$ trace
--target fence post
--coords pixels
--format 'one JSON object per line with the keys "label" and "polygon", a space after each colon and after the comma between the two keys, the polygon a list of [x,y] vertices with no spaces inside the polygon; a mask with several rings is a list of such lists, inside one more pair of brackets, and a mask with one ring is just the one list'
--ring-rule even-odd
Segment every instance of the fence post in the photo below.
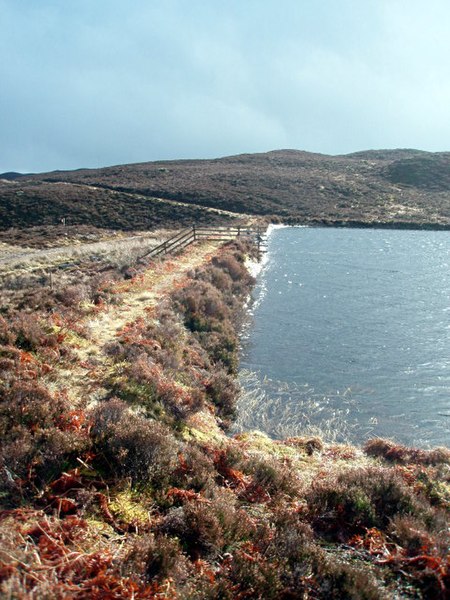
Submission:
{"label": "fence post", "polygon": [[257,244],[258,260],[261,260],[261,243],[262,239],[261,232],[259,225],[257,227]]}
{"label": "fence post", "polygon": [[195,242],[197,238],[196,237],[196,228],[195,223],[192,227],[193,234],[193,238],[194,242]]}

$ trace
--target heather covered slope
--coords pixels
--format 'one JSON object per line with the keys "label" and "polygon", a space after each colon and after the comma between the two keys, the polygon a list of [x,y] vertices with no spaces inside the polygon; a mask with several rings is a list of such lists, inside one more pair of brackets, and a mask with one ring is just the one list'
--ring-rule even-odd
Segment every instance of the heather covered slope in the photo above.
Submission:
{"label": "heather covered slope", "polygon": [[189,247],[178,258],[141,266],[130,280],[119,276],[55,289],[39,289],[34,312],[9,304],[0,319],[0,596],[9,598],[180,599],[365,599],[369,600],[447,598],[449,589],[448,520],[450,505],[450,451],[409,449],[384,440],[372,440],[362,450],[348,445],[327,444],[317,437],[297,437],[275,442],[258,431],[230,437],[226,432],[236,410],[237,386],[238,327],[243,307],[253,282],[245,267],[245,257],[252,249],[236,243],[220,249],[209,243]]}
{"label": "heather covered slope", "polygon": [[[14,189],[16,206],[20,207],[31,192],[39,186],[48,203],[46,214],[53,214],[49,208],[57,199],[60,187],[50,187],[49,183],[61,182],[83,186],[79,191],[93,204],[90,213],[95,221],[100,220],[108,226],[123,227],[116,214],[128,213],[134,201],[141,220],[146,221],[142,197],[155,197],[181,201],[192,205],[192,212],[202,206],[256,215],[277,216],[289,222],[387,224],[405,226],[450,226],[450,153],[431,153],[414,150],[376,150],[340,156],[330,156],[294,150],[281,150],[260,154],[247,154],[211,160],[193,160],[154,162],[25,176],[3,185],[0,192],[4,202]],[[64,208],[69,216],[76,220],[81,218],[77,209],[77,201],[74,197]],[[123,193],[114,197],[105,195],[110,194],[110,189]],[[106,203],[101,200],[102,192],[95,188],[104,188]],[[99,202],[102,206],[101,216],[95,207]]]}
{"label": "heather covered slope", "polygon": [[19,182],[0,182],[0,231],[11,228],[26,229],[38,226],[55,227],[64,219],[67,225],[86,225],[104,229],[125,230],[125,231],[190,226],[193,222],[201,224],[222,224],[231,220],[230,215],[224,215],[219,212],[185,204],[155,199],[137,194],[130,194],[89,186],[74,185],[68,182],[58,183],[50,183],[39,181],[29,182],[20,178]]}

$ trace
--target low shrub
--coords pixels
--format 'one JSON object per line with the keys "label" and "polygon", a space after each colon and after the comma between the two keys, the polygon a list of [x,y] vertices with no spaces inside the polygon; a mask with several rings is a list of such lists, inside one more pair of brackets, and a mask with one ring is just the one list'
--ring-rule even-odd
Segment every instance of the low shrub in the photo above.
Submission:
{"label": "low shrub", "polygon": [[314,454],[315,452],[320,453],[322,452],[324,448],[323,441],[319,437],[315,436],[310,436],[304,437],[299,436],[295,437],[286,438],[283,443],[294,447],[299,449],[303,451],[310,456]]}
{"label": "low shrub", "polygon": [[49,425],[44,428],[35,426],[31,427],[17,425],[11,428],[3,440],[0,452],[0,461],[1,481],[0,486],[4,493],[3,502],[15,506],[19,502],[21,497],[37,494],[63,471],[69,469],[78,464],[77,457],[81,456],[90,449],[90,442],[86,431],[61,429],[59,425]]}
{"label": "low shrub", "polygon": [[306,496],[309,510],[315,527],[320,531],[326,532],[334,539],[343,540],[347,535],[372,527],[385,528],[393,517],[400,515],[422,515],[426,513],[426,508],[417,498],[412,488],[406,485],[400,475],[390,470],[376,467],[351,469],[337,475],[332,474],[315,482]]}
{"label": "low shrub", "polygon": [[5,318],[0,315],[0,345],[11,346],[14,342],[16,337],[5,319]]}
{"label": "low shrub", "polygon": [[[281,506],[274,514],[274,529],[271,536],[263,535],[259,544],[263,547],[265,552],[269,552],[280,560],[285,560],[293,568],[298,568],[302,562],[311,562],[308,560],[314,552],[313,531],[310,525],[302,521],[299,514],[291,509]],[[305,569],[308,568],[306,563]]]}
{"label": "low shrub", "polygon": [[450,449],[442,447],[429,450],[425,450],[417,448],[410,448],[385,439],[377,438],[367,441],[363,449],[367,455],[381,458],[389,462],[394,462],[402,464],[408,464],[408,463],[429,465],[450,464]]}
{"label": "low shrub", "polygon": [[24,426],[35,431],[54,426],[60,416],[67,408],[66,399],[61,395],[53,395],[43,386],[33,381],[24,381],[16,380],[10,386],[0,385],[0,391],[2,395],[0,406],[0,432],[4,439],[8,439],[16,426]]}
{"label": "low shrub", "polygon": [[315,577],[317,582],[316,586],[316,597],[326,600],[387,600],[393,597],[376,578],[370,566],[353,564],[344,560],[340,560],[335,556],[327,556],[323,553],[321,560],[316,562],[314,568]]}
{"label": "low shrub", "polygon": [[240,466],[244,472],[252,477],[253,485],[247,490],[246,495],[256,493],[258,489],[262,491],[271,498],[281,494],[290,497],[294,497],[298,495],[300,488],[298,477],[295,471],[278,459],[274,457],[268,457],[255,456],[243,461]]}
{"label": "low shrub", "polygon": [[217,472],[214,466],[212,459],[205,454],[204,450],[197,446],[192,442],[181,447],[178,457],[178,466],[172,477],[172,483],[177,487],[187,489],[192,489],[198,492],[203,490],[212,483],[213,483],[217,476]]}
{"label": "low shrub", "polygon": [[170,577],[171,581],[177,584],[182,583],[187,577],[189,567],[187,559],[182,551],[178,540],[162,534],[150,534],[143,537],[137,538],[124,560],[123,569],[126,574],[135,577],[139,574],[144,581],[151,581],[155,579],[162,581]]}
{"label": "low shrub", "polygon": [[408,556],[414,556],[418,554],[424,553],[441,557],[445,559],[448,553],[448,549],[450,546],[450,532],[447,526],[447,514],[443,511],[436,511],[431,518],[425,520],[415,517],[407,515],[399,515],[394,517],[389,525],[388,531],[390,535],[406,552]]}
{"label": "low shrub", "polygon": [[237,370],[238,340],[236,331],[240,320],[241,300],[247,295],[254,280],[248,273],[243,262],[243,256],[239,251],[237,246],[231,246],[219,256],[214,258],[211,264],[197,271],[191,282],[172,296],[175,308],[182,316],[185,326],[194,333],[213,364],[223,365],[229,374],[235,374]]}
{"label": "low shrub", "polygon": [[85,285],[81,284],[76,284],[74,285],[69,285],[55,292],[55,298],[57,302],[67,307],[75,307],[80,304],[83,300],[89,300],[91,295],[91,291],[89,287]]}
{"label": "low shrub", "polygon": [[274,600],[280,598],[305,598],[301,590],[296,590],[292,596],[288,593],[282,580],[283,573],[279,564],[270,560],[259,552],[256,546],[249,542],[245,542],[240,545],[222,561],[215,585],[214,592],[210,597],[223,598],[227,600],[233,600],[237,598],[248,598]]}
{"label": "low shrub", "polygon": [[193,283],[178,291],[174,296],[174,300],[177,307],[183,315],[185,324],[188,329],[193,332],[206,332],[213,331],[220,327],[220,323],[230,318],[230,313],[218,289],[208,282],[199,280],[193,280]]}
{"label": "low shrub", "polygon": [[233,327],[225,322],[221,324],[219,330],[215,331],[198,333],[198,339],[201,345],[206,351],[210,360],[213,364],[222,365],[229,374],[236,374],[238,366],[238,338]]}
{"label": "low shrub", "polygon": [[210,283],[216,288],[223,293],[231,293],[232,289],[233,283],[231,276],[222,269],[217,267],[213,263],[208,269],[201,272],[199,276],[206,281]]}
{"label": "low shrub", "polygon": [[[205,395],[201,388],[196,381],[189,381],[194,385],[187,385],[176,381],[175,377],[182,378],[183,371],[173,374],[164,369],[145,354],[141,354],[136,357],[135,361],[127,364],[122,370],[121,376],[116,379],[113,388],[114,394],[132,404],[138,405],[145,409],[147,416],[153,418],[167,416],[167,422],[184,420],[190,414],[199,410],[203,405]],[[193,378],[185,377],[188,381]]]}
{"label": "low shrub", "polygon": [[180,538],[183,547],[192,559],[202,558],[214,559],[222,552],[230,548],[244,539],[248,539],[254,529],[252,523],[244,511],[238,509],[236,505],[236,497],[231,490],[218,488],[215,484],[206,489],[204,495],[178,494],[183,507],[171,508],[161,523],[161,532]]}
{"label": "low shrub", "polygon": [[207,381],[205,389],[208,397],[218,409],[218,413],[222,418],[231,419],[236,415],[236,404],[239,392],[239,387],[234,378],[223,370],[215,370]]}
{"label": "low shrub", "polygon": [[162,424],[131,412],[124,403],[116,399],[112,399],[101,403],[93,411],[93,422],[92,433],[96,450],[100,453],[104,463],[112,474],[121,477],[130,477],[134,485],[149,485],[155,488],[161,488],[167,485],[171,475],[177,465],[178,444],[170,429]]}
{"label": "low shrub", "polygon": [[30,352],[36,351],[42,346],[57,346],[57,339],[55,335],[47,333],[40,323],[35,314],[30,314],[22,311],[17,313],[11,321],[10,332],[14,335],[13,345],[22,350]]}

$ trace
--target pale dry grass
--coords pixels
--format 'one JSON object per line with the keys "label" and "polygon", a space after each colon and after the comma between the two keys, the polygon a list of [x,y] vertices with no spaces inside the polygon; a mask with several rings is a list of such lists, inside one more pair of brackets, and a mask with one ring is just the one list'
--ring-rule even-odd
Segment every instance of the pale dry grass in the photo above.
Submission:
{"label": "pale dry grass", "polygon": [[69,245],[63,245],[52,248],[40,249],[33,249],[5,244],[0,244],[0,276],[5,277],[19,271],[25,271],[29,272],[35,269],[50,268],[65,262],[80,262],[86,260],[106,261],[117,266],[131,264],[142,254],[147,252],[160,243],[170,234],[167,230],[123,237],[119,236],[113,239],[86,243],[77,242]]}
{"label": "pale dry grass", "polygon": [[69,367],[52,373],[50,385],[53,389],[65,390],[74,406],[93,405],[107,393],[99,383],[111,373],[112,363],[103,351],[104,346],[108,343],[116,340],[119,332],[127,325],[144,316],[149,316],[149,312],[167,295],[171,293],[175,287],[183,285],[184,277],[191,271],[209,260],[220,244],[216,242],[204,242],[206,243],[191,246],[178,256],[157,261],[140,275],[131,280],[118,283],[113,287],[114,304],[106,304],[100,308],[96,307],[87,308],[87,314],[82,322],[89,332],[88,338],[82,340],[76,339],[72,349],[76,358]]}
{"label": "pale dry grass", "polygon": [[51,248],[39,249],[0,243],[0,295],[2,306],[15,305],[24,293],[43,288],[50,288],[54,290],[62,290],[71,285],[78,284],[88,284],[90,279],[98,273],[109,269],[120,270],[132,265],[143,255],[174,233],[169,230],[160,230],[133,235],[118,233],[109,239],[103,239],[87,243],[76,240],[66,245],[60,238],[60,245]]}

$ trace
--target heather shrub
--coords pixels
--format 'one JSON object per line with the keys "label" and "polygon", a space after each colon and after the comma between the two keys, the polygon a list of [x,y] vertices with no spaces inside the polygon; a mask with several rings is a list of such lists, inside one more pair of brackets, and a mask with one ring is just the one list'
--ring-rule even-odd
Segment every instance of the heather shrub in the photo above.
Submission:
{"label": "heather shrub", "polygon": [[403,464],[410,463],[419,463],[427,465],[450,464],[450,449],[446,448],[436,448],[432,450],[425,450],[417,448],[410,448],[385,439],[377,438],[367,441],[363,449],[367,455],[381,458],[389,462],[395,462]]}
{"label": "heather shrub", "polygon": [[[14,505],[22,495],[34,494],[62,470],[72,466],[77,456],[89,447],[88,437],[79,427],[77,431],[71,430],[69,405],[66,397],[62,394],[53,394],[35,380],[39,373],[39,368],[28,354],[11,347],[3,347],[3,351],[11,358],[2,358],[3,377],[0,381],[0,434],[2,438],[2,446],[0,452],[0,462],[2,473],[2,480],[1,484],[5,494],[5,501]],[[20,361],[25,355],[25,362]]]}
{"label": "heather shrub", "polygon": [[55,293],[55,297],[58,302],[64,306],[68,307],[72,307],[77,306],[81,301],[89,299],[90,295],[90,289],[86,285],[80,284],[75,285],[69,285],[62,288]]}
{"label": "heather shrub", "polygon": [[[10,358],[11,354],[6,348],[0,346],[0,378],[3,382],[5,384],[9,383],[17,378],[17,374],[16,370],[17,366],[17,359]],[[0,424],[0,431],[2,429]]]}
{"label": "heather shrub", "polygon": [[67,407],[66,400],[60,395],[53,396],[46,388],[33,381],[20,381],[15,381],[9,386],[0,386],[1,397],[0,406],[0,422],[2,439],[7,439],[15,426],[22,425],[34,430],[53,427],[60,416]]}
{"label": "heather shrub", "polygon": [[322,559],[321,550],[314,542],[312,529],[309,525],[301,521],[298,513],[282,504],[273,513],[273,522],[263,527],[258,531],[255,543],[262,555],[268,558],[279,567],[279,576],[287,598],[303,598],[308,588],[308,583],[310,575],[316,563]]}
{"label": "heather shrub", "polygon": [[108,469],[115,475],[130,477],[134,484],[150,485],[156,488],[165,487],[177,465],[178,444],[170,429],[162,424],[133,413],[123,403],[116,399],[112,399],[101,403],[93,410],[93,425],[92,432],[96,449],[100,452]]}
{"label": "heather shrub", "polygon": [[253,486],[262,490],[271,497],[281,494],[293,497],[299,493],[299,482],[295,471],[290,468],[280,460],[274,457],[268,457],[254,456],[244,461],[241,465],[242,470],[247,474],[251,475],[253,480]]}
{"label": "heather shrub", "polygon": [[116,362],[120,362],[125,360],[126,354],[126,350],[123,344],[115,340],[116,341],[109,342],[104,345],[103,348],[104,353],[111,358]]}
{"label": "heather shrub", "polygon": [[233,285],[233,281],[230,275],[223,270],[219,268],[214,266],[210,266],[209,268],[202,271],[199,275],[202,279],[211,283],[212,285],[223,293],[230,293]]}
{"label": "heather shrub", "polygon": [[40,346],[47,345],[56,345],[56,340],[55,336],[47,334],[40,324],[35,315],[24,312],[19,312],[14,318],[11,323],[11,329],[15,337],[13,344],[19,348],[26,351],[36,351]]}
{"label": "heather shrub", "polygon": [[229,374],[234,374],[237,372],[238,360],[237,352],[238,348],[238,338],[232,326],[226,323],[222,323],[219,330],[211,332],[198,334],[198,338],[200,343],[207,353],[209,358],[213,364],[223,365]]}
{"label": "heather shrub", "polygon": [[422,521],[414,517],[407,515],[398,515],[393,518],[389,528],[389,530],[395,541],[401,545],[407,552],[409,556],[413,556],[417,554],[425,547],[429,545],[430,537],[429,532],[425,529]]}
{"label": "heather shrub", "polygon": [[48,483],[55,478],[63,471],[65,471],[78,465],[76,458],[91,448],[91,444],[87,435],[83,435],[81,431],[64,431],[57,428],[52,428],[43,432],[35,442],[37,453],[37,457],[34,462],[34,467],[37,479],[41,485],[44,483]]}
{"label": "heather shrub", "polygon": [[211,458],[207,456],[203,450],[191,442],[182,447],[178,456],[178,466],[172,478],[172,483],[177,487],[181,487],[185,489],[192,489],[196,491],[201,491],[215,480],[217,473]]}
{"label": "heather shrub", "polygon": [[393,540],[402,547],[407,556],[402,566],[403,574],[410,578],[414,578],[414,586],[419,588],[421,593],[420,597],[427,598],[447,598],[450,581],[449,562],[450,532],[448,528],[448,515],[443,512],[435,512],[431,523],[425,524],[417,518],[406,516],[398,516],[393,519],[389,528],[389,533]]}
{"label": "heather shrub", "polygon": [[209,504],[200,503],[195,501],[186,503],[184,510],[185,517],[188,530],[185,534],[183,540],[186,545],[188,553],[194,558],[200,556],[214,556],[223,549],[225,545],[224,534],[224,529],[220,521],[219,517]]}
{"label": "heather shrub", "polygon": [[209,398],[218,409],[218,414],[224,418],[233,418],[235,415],[237,398],[239,393],[239,387],[234,378],[224,371],[222,370],[215,370],[207,382],[206,387],[206,392]]}
{"label": "heather shrub", "polygon": [[387,600],[392,596],[378,584],[371,568],[367,565],[362,566],[339,560],[336,556],[328,557],[322,553],[322,559],[316,562],[314,569],[317,583],[316,597],[326,600],[330,599],[335,600]]}
{"label": "heather shrub", "polygon": [[13,344],[15,340],[15,336],[5,319],[0,315],[0,344],[3,345],[8,346]]}
{"label": "heather shrub", "polygon": [[252,530],[252,524],[244,512],[236,508],[236,498],[232,491],[211,486],[201,498],[183,501],[183,506],[170,509],[161,523],[161,532],[178,537],[186,551],[193,558],[205,557],[213,558],[240,540],[248,538]]}
{"label": "heather shrub", "polygon": [[220,322],[230,318],[229,310],[225,304],[219,291],[209,283],[201,280],[195,280],[194,282],[177,292],[173,297],[176,306],[183,315],[186,327],[193,332],[199,332],[212,331],[218,327]]}
{"label": "heather shrub", "polygon": [[222,598],[229,600],[237,598],[252,598],[260,600],[274,600],[280,598],[304,598],[299,589],[292,595],[286,590],[282,580],[283,573],[280,565],[268,559],[260,553],[254,545],[249,542],[245,542],[238,547],[222,562],[221,571],[218,576],[214,591],[215,595],[210,597]]}
{"label": "heather shrub", "polygon": [[17,439],[13,439],[10,441],[3,441],[0,451],[0,488],[3,493],[2,503],[3,505],[9,493],[15,493],[21,489],[21,482],[26,480],[31,463],[36,451],[32,434],[28,431],[23,429],[16,432],[21,434]]}
{"label": "heather shrub", "polygon": [[168,537],[162,534],[151,534],[144,537],[137,538],[125,557],[123,569],[127,575],[140,575],[144,580],[149,581],[154,579],[163,580],[170,577],[173,582],[179,583],[186,579],[188,572],[188,562],[180,547],[178,539]]}
{"label": "heather shrub", "polygon": [[203,406],[204,396],[199,386],[194,381],[194,386],[185,385],[174,380],[175,376],[181,377],[182,372],[170,374],[145,354],[141,354],[124,369],[125,378],[121,379],[115,389],[115,393],[121,398],[130,402],[144,407],[148,416],[161,418],[164,412],[173,419],[177,420],[184,419],[191,413],[197,411]]}
{"label": "heather shrub", "polygon": [[151,333],[160,344],[167,349],[174,350],[178,348],[178,340],[184,336],[184,328],[179,316],[173,312],[173,309],[168,305],[164,305],[158,309],[155,315],[156,321],[150,331]]}
{"label": "heather shrub", "polygon": [[217,257],[213,257],[212,262],[214,266],[230,276],[233,282],[241,280],[245,282],[251,279],[246,268],[241,259],[241,255],[238,253],[231,254],[230,252]]}
{"label": "heather shrub", "polygon": [[318,529],[322,529],[339,538],[341,533],[358,531],[366,527],[374,527],[385,528],[393,517],[397,515],[419,515],[424,512],[424,507],[417,499],[412,489],[408,487],[398,474],[390,470],[374,467],[353,469],[342,473],[336,476],[331,475],[314,483],[310,490],[306,495],[309,509],[315,525]]}
{"label": "heather shrub", "polygon": [[217,518],[223,530],[223,537],[226,549],[229,549],[242,540],[247,540],[252,537],[255,531],[255,524],[245,511],[239,508],[238,500],[235,494],[232,490],[215,485],[211,485],[205,491],[205,496],[210,502],[211,509]]}
{"label": "heather shrub", "polygon": [[146,384],[152,396],[156,396],[157,382],[160,373],[160,369],[153,360],[146,355],[142,353],[136,357],[134,361],[129,364],[126,370],[126,375],[139,384]]}
{"label": "heather shrub", "polygon": [[213,258],[212,264],[196,272],[194,281],[172,295],[175,309],[182,315],[185,326],[194,333],[201,345],[206,351],[211,362],[223,365],[229,374],[235,373],[237,369],[237,359],[238,341],[236,333],[236,322],[239,317],[240,304],[237,298],[248,291],[254,280],[248,273],[243,262],[243,256],[236,245],[237,251],[233,253],[230,250],[218,257]]}
{"label": "heather shrub", "polygon": [[298,436],[294,437],[291,437],[284,440],[284,443],[299,449],[303,451],[310,456],[314,454],[315,452],[320,453],[323,451],[324,447],[322,440],[316,436],[309,436],[305,437]]}
{"label": "heather shrub", "polygon": [[79,431],[63,431],[55,427],[35,430],[17,426],[11,429],[8,440],[4,440],[0,452],[0,487],[4,494],[3,501],[15,506],[21,496],[35,493],[54,479],[63,471],[77,465],[76,458],[81,455],[91,447],[88,437]]}
{"label": "heather shrub", "polygon": [[262,536],[259,545],[263,546],[265,553],[269,549],[278,559],[285,560],[293,568],[298,570],[302,562],[306,562],[304,568],[307,569],[310,556],[314,553],[313,532],[310,525],[300,520],[299,514],[282,506],[274,515],[274,528],[271,536]]}
{"label": "heather shrub", "polygon": [[450,545],[450,533],[447,522],[447,511],[434,511],[433,515],[423,519],[407,515],[398,515],[394,517],[389,525],[389,533],[397,543],[401,545],[407,552],[411,556],[425,552],[430,554],[440,556],[444,558],[447,556]]}
{"label": "heather shrub", "polygon": [[125,265],[120,268],[120,272],[123,276],[125,280],[127,280],[132,279],[138,275],[138,270],[133,266],[129,265]]}
{"label": "heather shrub", "polygon": [[101,438],[107,431],[108,433],[111,426],[120,421],[126,419],[129,412],[129,406],[124,402],[117,398],[110,398],[112,399],[100,403],[92,412],[92,433],[95,438]]}

